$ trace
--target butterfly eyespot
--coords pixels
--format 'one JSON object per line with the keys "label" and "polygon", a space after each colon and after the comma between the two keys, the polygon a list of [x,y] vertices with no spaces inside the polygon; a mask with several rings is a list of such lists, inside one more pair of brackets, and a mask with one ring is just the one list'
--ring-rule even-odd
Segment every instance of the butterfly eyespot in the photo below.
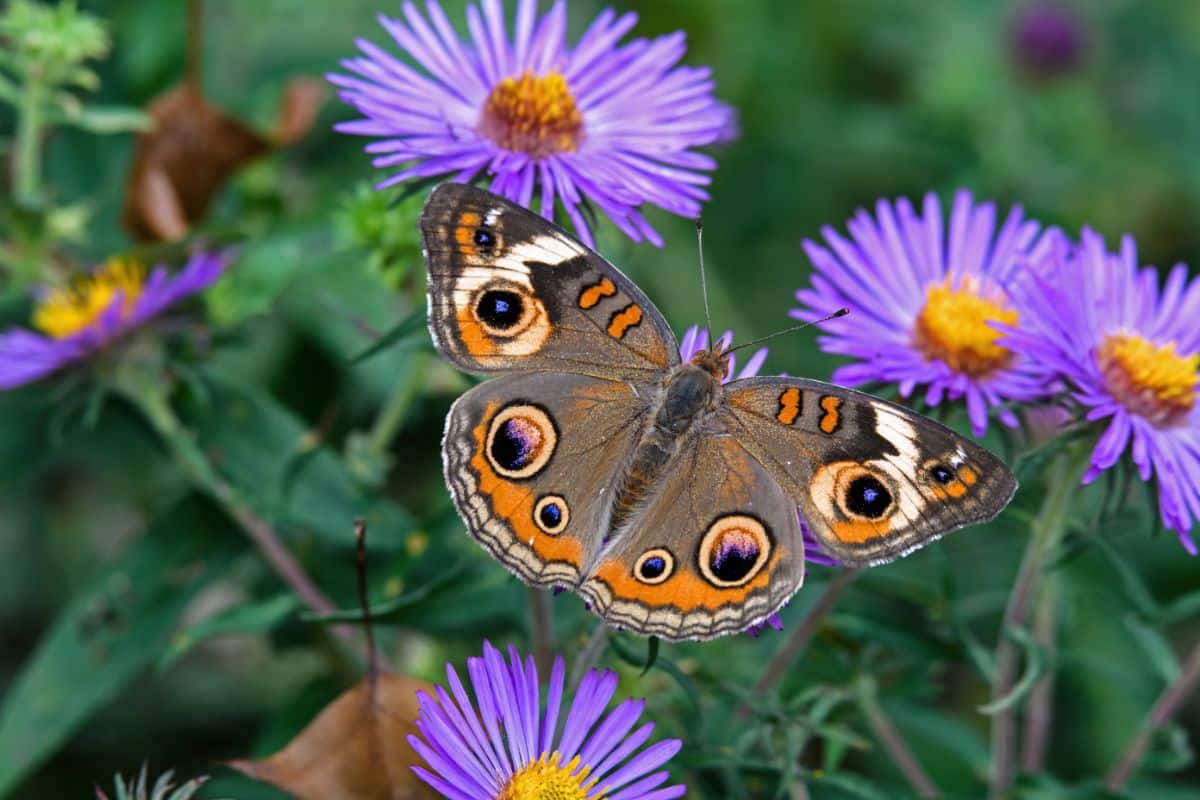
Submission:
{"label": "butterfly eyespot", "polygon": [[481,250],[486,252],[491,250],[496,245],[496,238],[493,232],[485,228],[479,228],[474,231],[473,240],[475,245]]}
{"label": "butterfly eyespot", "polygon": [[536,525],[544,532],[551,535],[557,535],[565,529],[570,520],[570,511],[565,499],[557,495],[546,495],[538,500],[533,511],[533,518]]}
{"label": "butterfly eyespot", "polygon": [[485,445],[485,454],[490,465],[499,475],[512,479],[527,479],[539,473],[549,462],[557,445],[558,435],[552,419],[544,409],[528,403],[518,402],[505,407],[491,420]]}
{"label": "butterfly eyespot", "polygon": [[940,463],[934,463],[929,469],[929,473],[933,480],[940,484],[945,485],[954,481],[956,477],[955,472],[945,465]]}
{"label": "butterfly eyespot", "polygon": [[650,585],[661,584],[669,578],[674,570],[674,558],[670,552],[664,548],[655,548],[644,553],[640,556],[634,566],[633,573],[636,579],[645,584]]}
{"label": "butterfly eyespot", "polygon": [[475,308],[477,317],[489,328],[499,332],[508,331],[517,325],[521,320],[524,313],[524,302],[521,296],[515,292],[504,290],[493,289],[483,292],[478,298]]}
{"label": "butterfly eyespot", "polygon": [[699,567],[706,580],[720,588],[735,588],[749,583],[762,569],[770,558],[772,546],[768,531],[761,521],[751,516],[740,514],[731,514],[719,518],[711,524],[701,542],[698,554]]}
{"label": "butterfly eyespot", "polygon": [[846,509],[854,515],[871,519],[877,519],[885,515],[892,504],[893,500],[891,492],[882,482],[872,475],[865,474],[852,479],[846,489],[844,501]]}

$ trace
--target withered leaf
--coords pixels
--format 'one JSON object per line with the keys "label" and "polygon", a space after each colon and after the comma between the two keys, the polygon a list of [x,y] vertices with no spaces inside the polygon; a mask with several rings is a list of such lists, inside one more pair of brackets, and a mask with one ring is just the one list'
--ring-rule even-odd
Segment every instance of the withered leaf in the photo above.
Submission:
{"label": "withered leaf", "polygon": [[415,721],[418,715],[417,690],[433,693],[433,686],[405,676],[381,674],[373,681],[368,677],[335,699],[282,750],[263,760],[238,760],[230,762],[230,766],[256,779],[270,783],[304,800],[421,800],[440,796],[416,776],[410,766],[422,762],[407,740],[407,736],[416,732]]}
{"label": "withered leaf", "polygon": [[218,191],[241,166],[279,146],[294,142],[310,130],[325,94],[318,82],[310,78],[296,78],[285,87],[275,131],[270,135],[261,134],[209,103],[190,80],[158,97],[147,110],[153,127],[137,138],[121,222],[134,236],[142,240],[175,241],[186,235],[189,227],[204,217]]}

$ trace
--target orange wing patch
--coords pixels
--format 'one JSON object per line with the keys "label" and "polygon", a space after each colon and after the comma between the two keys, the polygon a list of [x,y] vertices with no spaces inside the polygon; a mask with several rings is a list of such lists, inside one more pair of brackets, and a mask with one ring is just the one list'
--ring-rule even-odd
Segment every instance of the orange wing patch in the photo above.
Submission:
{"label": "orange wing patch", "polygon": [[615,600],[636,602],[651,608],[671,606],[683,613],[704,609],[711,612],[724,606],[742,604],[750,593],[766,587],[784,549],[778,547],[766,565],[753,580],[740,587],[720,589],[711,585],[693,572],[678,570],[665,581],[652,585],[647,585],[637,580],[628,565],[615,559],[605,560],[594,574],[610,588]]}
{"label": "orange wing patch", "polygon": [[582,545],[576,537],[561,534],[549,535],[536,526],[534,515],[535,496],[531,490],[503,479],[494,472],[484,453],[489,423],[496,411],[498,403],[489,404],[480,422],[472,431],[472,437],[477,446],[470,463],[479,478],[479,491],[490,497],[493,513],[507,524],[520,544],[531,548],[539,560],[546,562],[558,561],[570,564],[578,571],[582,565]]}
{"label": "orange wing patch", "polygon": [[876,521],[856,520],[848,520],[832,521],[830,526],[835,536],[842,542],[855,544],[864,542],[870,539],[887,536],[891,530],[891,524],[885,519]]}
{"label": "orange wing patch", "polygon": [[642,312],[639,306],[632,303],[613,314],[607,328],[608,334],[614,338],[621,339],[629,329],[639,324],[642,319]]}
{"label": "orange wing patch", "polygon": [[468,257],[474,257],[478,255],[478,250],[474,242],[475,231],[483,219],[478,213],[467,211],[459,215],[458,226],[455,230],[455,238],[461,254]]}
{"label": "orange wing patch", "polygon": [[584,288],[579,297],[578,302],[579,307],[586,310],[595,307],[603,298],[612,296],[616,294],[616,288],[612,281],[608,278],[604,278],[597,283],[591,285]]}
{"label": "orange wing patch", "polygon": [[801,406],[801,396],[800,391],[797,387],[792,387],[787,389],[780,395],[779,400],[780,408],[776,415],[779,422],[785,425],[792,425],[800,414]]}
{"label": "orange wing patch", "polygon": [[824,413],[819,422],[819,426],[822,431],[827,434],[833,434],[838,428],[840,424],[840,408],[843,403],[842,399],[831,395],[827,395],[820,398],[819,404]]}

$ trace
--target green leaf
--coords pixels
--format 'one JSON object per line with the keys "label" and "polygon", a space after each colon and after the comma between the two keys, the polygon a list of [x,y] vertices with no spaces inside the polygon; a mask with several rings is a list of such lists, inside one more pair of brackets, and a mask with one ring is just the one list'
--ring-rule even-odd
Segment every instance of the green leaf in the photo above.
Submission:
{"label": "green leaf", "polygon": [[150,665],[165,646],[185,607],[200,590],[222,575],[236,550],[236,541],[219,535],[230,524],[199,499],[181,502],[157,520],[145,534],[97,576],[58,617],[12,685],[0,710],[0,798],[11,792],[21,780],[53,754],[88,718],[121,692]]}
{"label": "green leaf", "polygon": [[148,130],[154,125],[149,116],[135,107],[89,105],[62,111],[58,116],[62,123],[74,126],[92,133],[104,135]]}
{"label": "green leaf", "polygon": [[398,548],[416,524],[412,516],[396,504],[364,492],[337,455],[314,439],[307,428],[292,412],[265,393],[212,370],[203,371],[209,391],[207,402],[183,403],[182,415],[222,474],[258,512],[276,526],[284,540],[294,540],[300,534],[309,533],[326,542],[350,548],[353,544],[353,520],[362,516],[371,530],[372,547],[385,550]]}
{"label": "green leaf", "polygon": [[[405,616],[402,612],[429,598],[445,587],[456,583],[465,571],[463,564],[457,564],[447,568],[417,588],[368,609],[373,623],[385,623],[402,621]],[[312,612],[302,612],[300,617],[303,621],[323,623],[345,622],[362,623],[364,619],[361,609],[351,609],[322,614]]]}
{"label": "green leaf", "polygon": [[1172,647],[1162,632],[1138,616],[1129,613],[1124,619],[1124,623],[1137,642],[1138,648],[1166,685],[1172,685],[1181,674],[1181,665]]}
{"label": "green leaf", "polygon": [[[416,310],[390,330],[386,332],[367,348],[349,359],[348,363],[352,365],[360,363],[374,355],[415,334],[426,330],[427,322],[426,310],[422,308]],[[426,343],[422,337],[422,344]]]}
{"label": "green leaf", "polygon": [[1046,670],[1046,657],[1044,649],[1037,643],[1025,628],[1008,628],[1005,633],[1021,646],[1026,654],[1026,669],[1015,685],[1003,696],[987,704],[978,707],[978,711],[983,714],[992,715],[1009,708],[1023,699],[1033,688]]}
{"label": "green leaf", "polygon": [[160,659],[158,665],[160,670],[168,668],[197,644],[207,639],[218,636],[268,631],[281,623],[295,612],[299,604],[298,598],[293,593],[284,593],[263,601],[236,606],[193,625],[175,634]]}

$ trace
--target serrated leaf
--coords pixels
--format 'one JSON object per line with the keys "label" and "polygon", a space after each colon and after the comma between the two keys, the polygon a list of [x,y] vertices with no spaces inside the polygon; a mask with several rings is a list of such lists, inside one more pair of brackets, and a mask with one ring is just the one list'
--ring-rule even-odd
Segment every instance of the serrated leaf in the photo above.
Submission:
{"label": "serrated leaf", "polygon": [[0,797],[6,795],[31,771],[53,754],[89,717],[117,695],[148,667],[166,644],[185,607],[200,590],[223,574],[239,543],[220,535],[230,523],[198,499],[180,503],[158,519],[147,532],[89,583],[59,616],[13,683],[0,710]]}

